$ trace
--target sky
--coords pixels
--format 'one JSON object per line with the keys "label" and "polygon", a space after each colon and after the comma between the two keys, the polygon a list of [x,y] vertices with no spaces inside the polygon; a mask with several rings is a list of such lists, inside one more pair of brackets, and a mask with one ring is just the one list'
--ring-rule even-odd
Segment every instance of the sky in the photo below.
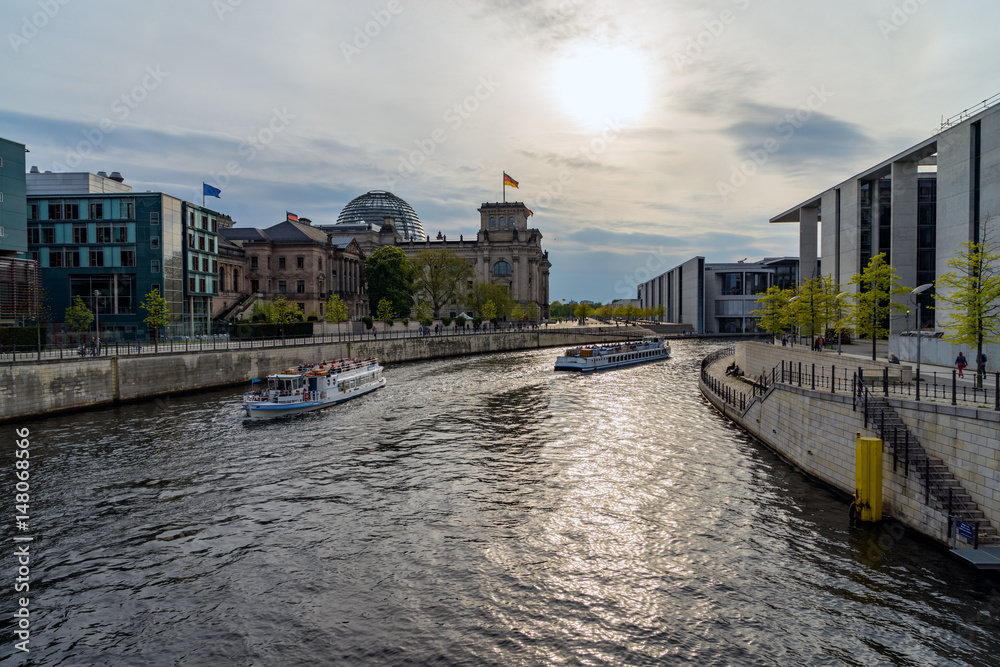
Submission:
{"label": "sky", "polygon": [[551,261],[550,298],[603,301],[635,297],[635,285],[698,255],[713,263],[798,254],[797,225],[767,223],[769,218],[936,133],[945,119],[1000,92],[999,4],[991,0],[842,0],[834,3],[793,0],[616,1],[556,0],[359,0],[347,1],[181,0],[4,0],[0,7],[0,137],[27,144],[27,165],[55,171],[119,171],[136,191],[162,191],[199,203],[204,181],[223,190],[209,204],[244,226],[267,227],[284,220],[286,210],[328,225],[350,200],[371,190],[389,190],[411,204],[429,235],[475,235],[481,203],[501,200],[504,170],[520,183],[506,198],[527,204]]}

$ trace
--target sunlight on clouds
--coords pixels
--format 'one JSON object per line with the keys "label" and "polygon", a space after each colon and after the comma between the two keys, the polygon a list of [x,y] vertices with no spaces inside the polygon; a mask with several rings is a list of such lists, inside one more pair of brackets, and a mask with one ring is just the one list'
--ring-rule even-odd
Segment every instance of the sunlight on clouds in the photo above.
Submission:
{"label": "sunlight on clouds", "polygon": [[567,113],[581,124],[590,127],[599,126],[611,119],[627,122],[639,118],[647,108],[649,96],[649,83],[643,61],[636,53],[623,49],[592,48],[563,58],[554,71],[552,92]]}

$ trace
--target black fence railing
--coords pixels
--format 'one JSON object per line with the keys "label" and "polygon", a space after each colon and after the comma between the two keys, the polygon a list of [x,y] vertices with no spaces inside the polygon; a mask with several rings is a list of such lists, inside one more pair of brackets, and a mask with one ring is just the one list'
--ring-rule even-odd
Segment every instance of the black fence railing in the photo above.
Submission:
{"label": "black fence railing", "polygon": [[65,346],[11,345],[0,347],[0,364],[31,363],[36,361],[69,360],[96,357],[151,355],[155,354],[212,352],[231,350],[243,350],[367,341],[474,336],[499,336],[541,333],[578,337],[583,336],[599,339],[612,337],[616,340],[630,340],[641,337],[641,332],[633,328],[602,327],[582,330],[571,327],[475,327],[468,325],[462,328],[456,327],[379,331],[367,330],[361,333],[335,332],[302,336],[247,338],[218,335],[205,335],[172,339],[158,342],[114,341],[91,345]]}

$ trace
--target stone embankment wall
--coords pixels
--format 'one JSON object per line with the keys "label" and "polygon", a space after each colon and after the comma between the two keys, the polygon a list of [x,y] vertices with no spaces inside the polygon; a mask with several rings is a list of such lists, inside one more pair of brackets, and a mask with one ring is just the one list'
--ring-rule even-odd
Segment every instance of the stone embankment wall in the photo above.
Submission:
{"label": "stone embankment wall", "polygon": [[[497,334],[407,338],[193,353],[165,353],[150,355],[54,361],[11,365],[0,368],[0,422],[62,412],[245,383],[302,363],[344,357],[376,357],[384,364],[513,350],[592,344],[600,340],[624,340],[626,332],[610,333],[599,339],[593,330],[580,329],[560,332],[535,331]],[[634,338],[642,331],[631,329],[626,333]]]}
{"label": "stone embankment wall", "polygon": [[[755,400],[742,412],[726,404],[702,383],[702,391],[718,410],[805,472],[852,496],[855,488],[855,437],[858,432],[865,436],[876,437],[875,432],[865,428],[862,410],[854,410],[851,395],[778,384],[761,400]],[[958,407],[889,397],[888,401],[930,455],[942,459],[994,526],[1000,525],[1000,414],[993,410]],[[898,461],[894,472],[892,449],[886,446],[883,456],[883,501],[885,513],[917,531],[942,542],[947,542],[947,515],[932,499],[930,505],[924,504],[924,489],[921,475],[912,469],[906,475],[903,461]],[[757,343],[737,343],[736,359],[743,358],[747,368],[766,366],[774,357],[755,354],[762,345]],[[722,376],[732,357],[716,361],[709,370],[716,377]],[[803,352],[825,360],[826,353],[812,353],[807,348]],[[786,353],[789,348],[776,348]]]}

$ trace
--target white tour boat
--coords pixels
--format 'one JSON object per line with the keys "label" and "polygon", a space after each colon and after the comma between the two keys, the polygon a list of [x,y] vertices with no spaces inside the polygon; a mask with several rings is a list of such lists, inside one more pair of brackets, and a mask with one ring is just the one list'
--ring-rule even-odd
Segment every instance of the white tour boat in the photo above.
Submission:
{"label": "white tour boat", "polygon": [[639,342],[606,344],[568,349],[564,356],[558,356],[555,363],[555,370],[567,370],[589,372],[614,368],[670,358],[671,346],[661,336],[646,336]]}
{"label": "white tour boat", "polygon": [[383,387],[386,381],[382,373],[383,369],[373,357],[365,360],[347,359],[288,369],[281,373],[267,377],[267,388],[250,391],[243,395],[242,411],[244,418],[251,420],[267,419],[292,415],[313,411],[349,400]]}

